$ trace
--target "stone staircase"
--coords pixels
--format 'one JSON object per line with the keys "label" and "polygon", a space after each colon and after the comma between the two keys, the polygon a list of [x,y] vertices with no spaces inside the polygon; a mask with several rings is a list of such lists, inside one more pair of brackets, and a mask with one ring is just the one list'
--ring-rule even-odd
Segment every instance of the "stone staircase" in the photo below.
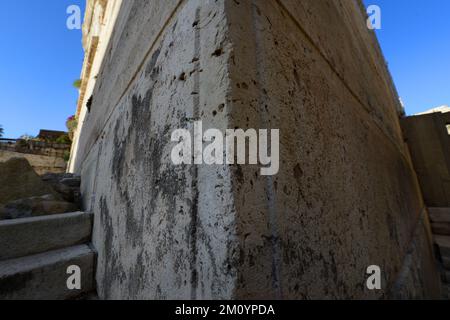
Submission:
{"label": "stone staircase", "polygon": [[442,279],[443,281],[443,293],[445,299],[450,299],[450,208],[429,208],[429,213],[434,240],[435,244],[437,247],[438,256]]}
{"label": "stone staircase", "polygon": [[[94,273],[96,253],[89,245],[91,237],[93,218],[92,214],[80,212],[53,215],[0,221],[0,300],[49,300],[78,299],[95,291]],[[67,284],[67,279],[72,275],[67,273],[69,266],[78,266],[81,271],[81,290],[69,290]]]}

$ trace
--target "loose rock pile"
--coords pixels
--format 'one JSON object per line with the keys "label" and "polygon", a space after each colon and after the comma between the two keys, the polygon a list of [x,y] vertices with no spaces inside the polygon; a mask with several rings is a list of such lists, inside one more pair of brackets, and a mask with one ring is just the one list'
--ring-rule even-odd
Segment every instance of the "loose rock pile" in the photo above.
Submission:
{"label": "loose rock pile", "polygon": [[78,211],[80,208],[80,177],[72,174],[47,174],[41,177],[36,174],[26,159],[22,158],[16,158],[0,164],[0,220],[32,217],[65,213]]}
{"label": "loose rock pile", "polygon": [[49,173],[42,176],[42,180],[51,186],[65,201],[69,202],[74,203],[79,206],[81,204],[80,191],[80,184],[81,182],[80,177],[69,173],[57,174],[53,173]]}

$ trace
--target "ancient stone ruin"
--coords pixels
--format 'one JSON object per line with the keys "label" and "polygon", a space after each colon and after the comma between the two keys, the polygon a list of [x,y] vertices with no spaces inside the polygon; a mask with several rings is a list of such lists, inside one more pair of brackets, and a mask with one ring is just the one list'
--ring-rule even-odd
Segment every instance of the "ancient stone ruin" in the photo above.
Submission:
{"label": "ancient stone ruin", "polygon": [[[4,162],[0,162],[0,300],[9,299],[62,299],[77,298],[95,292],[94,280],[93,276],[95,257],[94,250],[85,244],[91,241],[92,216],[80,211],[80,177],[72,174],[65,173],[61,174],[49,173],[40,178],[25,158],[14,158]],[[67,274],[66,269],[71,265],[82,266],[84,271],[82,290],[73,291],[68,289],[66,283]]]}
{"label": "ancient stone ruin", "polygon": [[[15,197],[5,200],[3,212],[10,219],[25,211],[30,220],[12,219],[15,230],[0,222],[0,246],[14,242],[14,234],[27,230],[27,224],[39,225],[29,237],[44,237],[43,246],[35,249],[33,240],[12,252],[0,247],[0,275],[0,297],[69,298],[95,290],[99,299],[426,299],[447,297],[448,288],[443,285],[438,262],[449,258],[448,233],[435,249],[428,208],[400,122],[402,108],[374,32],[368,29],[362,1],[307,0],[239,1],[174,0],[156,1],[88,0],[83,29],[85,55],[77,114],[78,121],[68,171],[80,178],[80,209],[87,213],[37,217],[48,201],[78,201],[77,184],[65,184],[65,178],[44,177],[46,187],[16,204]],[[272,175],[260,175],[261,164],[196,163],[175,165],[172,160],[174,131],[182,128],[192,133],[200,120],[204,129],[225,132],[229,129],[279,130],[279,171]],[[84,270],[82,292],[66,290],[67,266],[76,264]],[[380,270],[380,287],[367,285],[368,270]],[[205,148],[214,140],[200,135],[192,137]],[[25,276],[15,279],[14,269],[22,266]],[[33,292],[43,278],[51,284]],[[450,212],[442,207],[438,214],[448,219]],[[193,146],[191,157],[199,156]],[[29,257],[42,253],[38,260]]]}
{"label": "ancient stone ruin", "polygon": [[66,134],[65,132],[45,130],[41,130],[40,135],[35,140],[17,139],[0,139],[0,162],[4,162],[10,159],[17,158],[26,158],[36,172],[40,175],[47,173],[62,173],[66,172],[67,166],[67,162],[65,158],[70,155],[70,144],[57,142],[58,138]]}

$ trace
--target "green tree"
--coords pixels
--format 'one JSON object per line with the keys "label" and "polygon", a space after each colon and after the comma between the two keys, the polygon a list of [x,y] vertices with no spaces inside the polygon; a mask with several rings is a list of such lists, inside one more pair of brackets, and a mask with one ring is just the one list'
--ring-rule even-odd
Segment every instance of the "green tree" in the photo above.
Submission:
{"label": "green tree", "polygon": [[80,79],[78,79],[74,81],[73,86],[78,89],[79,89],[81,88],[82,80]]}
{"label": "green tree", "polygon": [[27,134],[23,134],[23,135],[19,137],[19,139],[28,141],[29,140],[34,140],[32,139],[36,138],[31,135]]}
{"label": "green tree", "polygon": [[0,138],[2,138],[4,134],[4,130],[1,124],[0,127]]}

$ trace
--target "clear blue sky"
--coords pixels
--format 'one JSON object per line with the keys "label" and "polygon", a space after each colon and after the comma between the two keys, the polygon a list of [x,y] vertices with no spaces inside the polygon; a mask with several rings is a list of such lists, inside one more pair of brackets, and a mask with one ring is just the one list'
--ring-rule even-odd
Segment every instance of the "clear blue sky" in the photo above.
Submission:
{"label": "clear blue sky", "polygon": [[0,0],[0,123],[6,131],[4,137],[16,138],[24,134],[38,135],[40,129],[66,130],[65,121],[69,116],[75,114],[78,92],[71,84],[79,78],[83,59],[83,53],[81,41],[81,30],[68,30],[66,26],[67,15],[66,10],[69,5],[80,5],[84,15],[85,0],[15,0],[11,1]]}
{"label": "clear blue sky", "polygon": [[400,96],[404,103],[407,114],[412,114],[442,105],[450,105],[450,0],[363,0],[367,6],[373,4],[377,5],[381,8],[382,16],[382,29],[377,32],[378,38]]}
{"label": "clear blue sky", "polygon": [[[23,134],[37,135],[40,129],[65,130],[65,119],[76,112],[77,91],[72,86],[73,81],[79,77],[83,56],[80,30],[71,31],[66,28],[66,8],[73,4],[80,5],[84,12],[84,0],[28,0],[24,1],[0,1],[0,62],[0,124],[5,128],[5,137],[15,138]],[[365,5],[376,4],[382,8],[382,30],[377,32],[381,45],[400,95],[405,104],[407,113],[411,114],[444,104],[450,104],[450,0],[365,0]]]}

